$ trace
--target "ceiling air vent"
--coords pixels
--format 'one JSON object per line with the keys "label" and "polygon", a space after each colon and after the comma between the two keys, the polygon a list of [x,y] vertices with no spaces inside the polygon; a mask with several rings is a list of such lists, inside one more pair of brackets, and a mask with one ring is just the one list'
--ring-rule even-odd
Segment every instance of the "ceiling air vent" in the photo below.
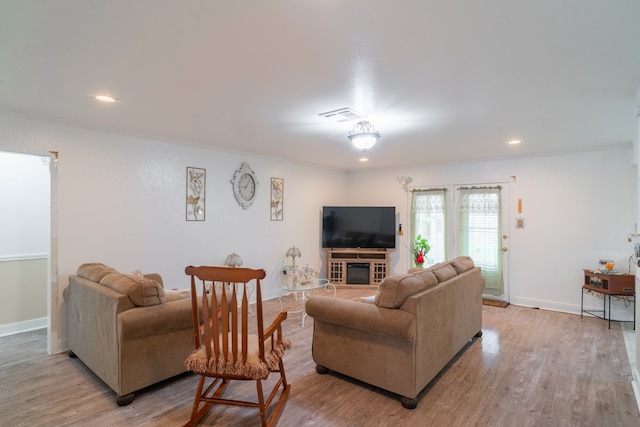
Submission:
{"label": "ceiling air vent", "polygon": [[343,108],[319,114],[321,116],[331,120],[339,123],[353,121],[366,120],[365,116],[348,107]]}

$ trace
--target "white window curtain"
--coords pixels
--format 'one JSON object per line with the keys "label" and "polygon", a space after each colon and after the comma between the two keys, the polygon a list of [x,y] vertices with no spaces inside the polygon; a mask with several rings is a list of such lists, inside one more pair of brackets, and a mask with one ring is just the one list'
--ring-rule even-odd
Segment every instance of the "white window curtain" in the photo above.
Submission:
{"label": "white window curtain", "polygon": [[500,193],[501,187],[473,187],[469,188],[459,187],[460,201],[459,213],[460,235],[460,255],[467,255],[472,257],[476,265],[480,266],[486,283],[486,289],[502,290],[501,242]]}
{"label": "white window curtain", "polygon": [[445,189],[417,189],[412,191],[411,212],[411,227],[412,233],[409,242],[413,241],[418,234],[427,239],[431,248],[426,257],[426,264],[431,265],[446,260],[446,206]]}

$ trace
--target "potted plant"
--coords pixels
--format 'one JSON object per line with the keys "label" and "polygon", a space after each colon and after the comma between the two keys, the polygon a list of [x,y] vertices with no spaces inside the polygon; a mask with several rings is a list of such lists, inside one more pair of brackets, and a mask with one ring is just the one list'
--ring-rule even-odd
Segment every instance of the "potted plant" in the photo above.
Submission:
{"label": "potted plant", "polygon": [[422,267],[425,260],[426,255],[430,249],[430,245],[427,243],[427,239],[418,234],[415,238],[411,245],[410,249],[412,254],[413,254],[414,260],[416,267]]}

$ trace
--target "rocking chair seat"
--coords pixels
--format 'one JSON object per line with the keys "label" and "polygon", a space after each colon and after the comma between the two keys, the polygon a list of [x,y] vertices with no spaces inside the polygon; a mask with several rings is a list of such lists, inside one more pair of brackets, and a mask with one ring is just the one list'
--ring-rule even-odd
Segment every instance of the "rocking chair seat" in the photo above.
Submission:
{"label": "rocking chair seat", "polygon": [[[207,359],[206,350],[204,346],[193,351],[186,359],[185,364],[188,370],[200,375],[211,375],[216,374],[244,376],[255,380],[267,378],[270,372],[277,372],[279,368],[279,363],[286,349],[291,348],[291,342],[286,339],[280,340],[276,342],[272,350],[266,350],[271,348],[271,337],[264,340],[265,354],[265,362],[261,361],[259,355],[259,339],[257,335],[247,335],[248,341],[247,361],[245,364],[240,360],[234,363],[232,353],[229,352],[226,363],[223,356],[217,359],[212,355],[211,359]],[[242,335],[238,334],[238,341],[242,341]],[[231,341],[231,332],[228,336],[229,343]],[[219,345],[222,346],[222,340],[219,338]]]}

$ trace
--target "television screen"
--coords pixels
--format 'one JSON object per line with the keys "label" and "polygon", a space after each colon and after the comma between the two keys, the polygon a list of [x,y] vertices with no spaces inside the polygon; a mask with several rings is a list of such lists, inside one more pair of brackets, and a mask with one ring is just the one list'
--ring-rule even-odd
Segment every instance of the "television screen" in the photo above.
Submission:
{"label": "television screen", "polygon": [[343,206],[324,206],[322,216],[322,248],[345,248],[354,249],[358,248],[385,249],[395,248],[395,207],[365,207]]}

